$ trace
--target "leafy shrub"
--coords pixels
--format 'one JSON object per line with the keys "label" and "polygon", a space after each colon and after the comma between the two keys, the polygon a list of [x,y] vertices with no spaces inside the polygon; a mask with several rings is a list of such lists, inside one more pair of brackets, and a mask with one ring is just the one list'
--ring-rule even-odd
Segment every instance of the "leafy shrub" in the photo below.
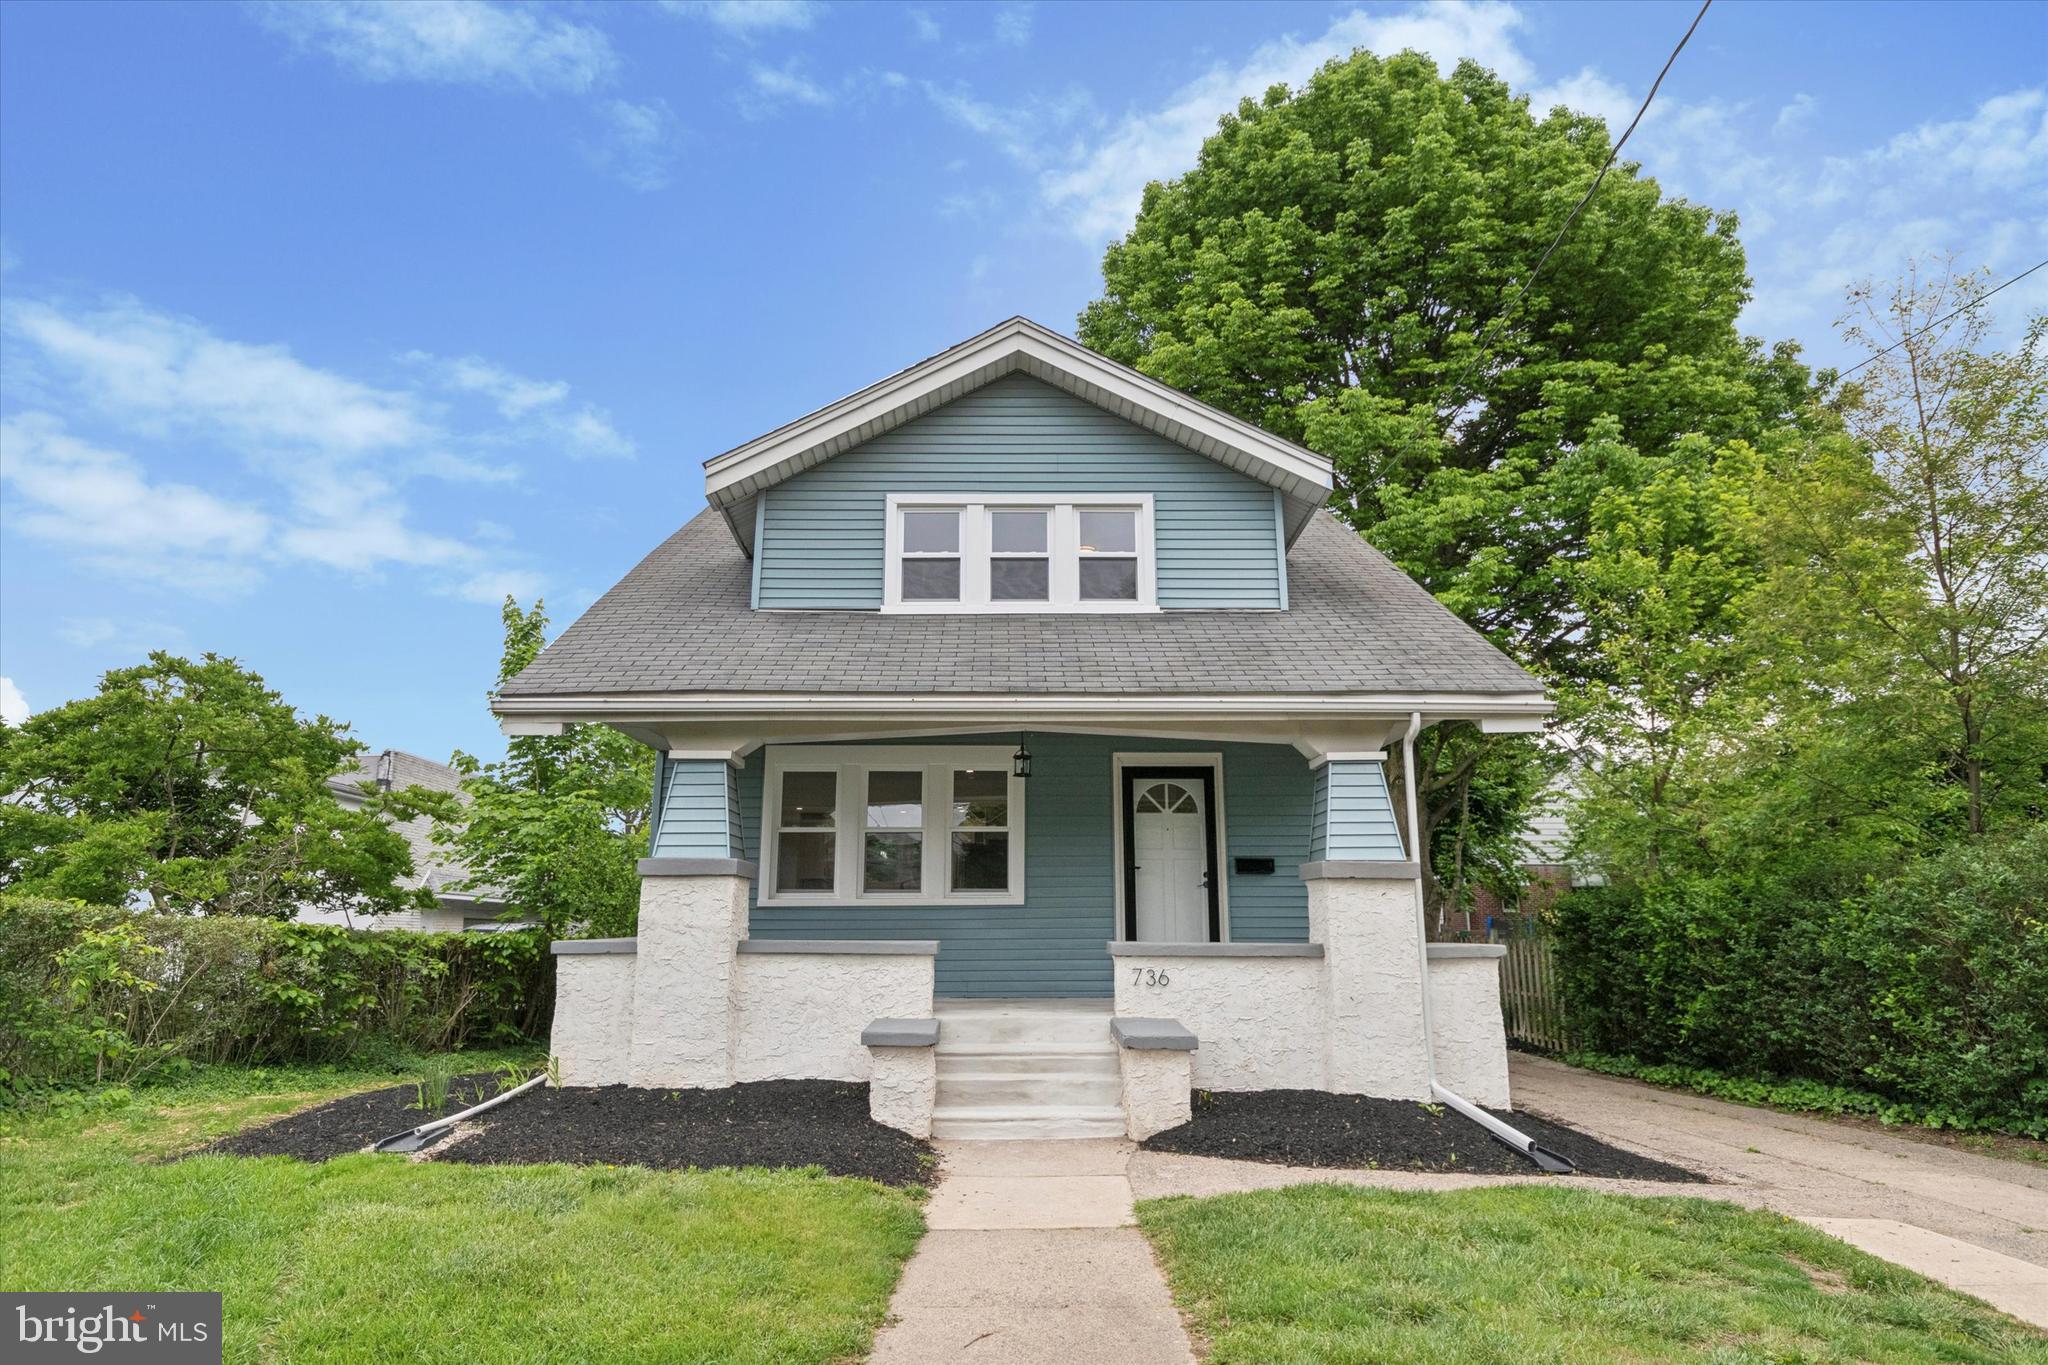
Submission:
{"label": "leafy shrub", "polygon": [[539,930],[473,935],[368,931],[249,918],[163,916],[25,896],[0,897],[0,1085],[18,1090],[77,1081],[128,1082],[202,1062],[328,1062],[383,1049],[430,1051],[515,1042],[535,1036],[546,1018],[549,989],[547,942]]}
{"label": "leafy shrub", "polygon": [[2048,827],[1956,846],[1856,891],[1736,875],[1575,890],[1560,901],[1555,918],[1561,980],[1572,1031],[1586,1050],[1634,1068],[1673,1066],[1671,1082],[1734,1098],[1731,1085],[1818,1086],[1809,1103],[1758,1093],[1767,1102],[1867,1114],[1893,1121],[2048,1136]]}

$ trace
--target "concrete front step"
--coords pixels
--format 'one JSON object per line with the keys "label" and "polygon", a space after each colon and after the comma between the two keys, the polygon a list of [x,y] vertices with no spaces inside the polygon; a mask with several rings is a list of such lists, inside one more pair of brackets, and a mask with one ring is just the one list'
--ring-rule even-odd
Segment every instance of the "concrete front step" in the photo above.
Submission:
{"label": "concrete front step", "polygon": [[941,1107],[935,1112],[932,1125],[932,1138],[957,1140],[994,1140],[1120,1138],[1125,1134],[1125,1119],[1121,1106],[1021,1107],[978,1106],[955,1108]]}
{"label": "concrete front step", "polygon": [[984,1073],[940,1074],[936,1102],[938,1113],[949,1113],[957,1109],[985,1107],[1047,1109],[1052,1110],[1076,1107],[1116,1107],[1122,1102],[1118,1076],[1058,1071],[1043,1071],[1035,1073],[988,1074]]}
{"label": "concrete front step", "polygon": [[1099,1047],[1048,1048],[1019,1045],[992,1045],[983,1047],[948,1049],[942,1043],[937,1054],[937,1066],[940,1077],[958,1074],[1035,1074],[1049,1070],[1069,1074],[1118,1076],[1120,1072],[1119,1058],[1114,1045]]}
{"label": "concrete front step", "polygon": [[939,1014],[941,1046],[956,1048],[998,1044],[1045,1046],[1110,1043],[1110,1016],[1107,1011],[1080,1013],[1016,1013],[978,1012],[958,1013],[943,1011]]}
{"label": "concrete front step", "polygon": [[1119,1058],[1111,1033],[1108,1002],[1056,1000],[942,1001],[935,1011],[941,1023],[937,1054],[938,1090],[933,1122],[933,1137],[964,1139],[1114,1138],[1122,1135],[1125,1125],[1120,1099]]}

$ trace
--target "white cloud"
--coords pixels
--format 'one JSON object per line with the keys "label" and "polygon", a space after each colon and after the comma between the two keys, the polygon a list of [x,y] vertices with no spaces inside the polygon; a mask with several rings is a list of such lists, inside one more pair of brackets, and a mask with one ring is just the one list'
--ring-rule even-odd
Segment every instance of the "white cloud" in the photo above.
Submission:
{"label": "white cloud", "polygon": [[0,722],[10,726],[18,726],[24,723],[31,713],[30,708],[25,698],[11,677],[0,676]]}
{"label": "white cloud", "polygon": [[1610,138],[1619,138],[1638,107],[1639,99],[1588,66],[1567,79],[1539,87],[1529,92],[1530,108],[1533,116],[1541,120],[1555,107],[1562,106],[1574,112],[1600,117],[1606,122]]}
{"label": "white cloud", "polygon": [[267,0],[252,7],[260,22],[301,49],[322,51],[346,70],[367,80],[470,84],[583,94],[603,83],[616,71],[619,62],[605,34],[595,27],[549,15],[537,9],[470,0]]}
{"label": "white cloud", "polygon": [[97,651],[101,656],[142,656],[155,649],[180,650],[188,647],[189,639],[184,630],[159,619],[127,618],[121,620],[105,617],[68,617],[56,629],[57,636],[77,649]]}
{"label": "white cloud", "polygon": [[[462,594],[480,577],[528,574],[502,539],[440,532],[417,524],[406,486],[419,478],[487,485],[517,480],[520,470],[495,456],[512,446],[568,457],[630,457],[635,447],[598,407],[575,400],[566,381],[532,379],[476,355],[447,358],[412,351],[400,358],[417,379],[401,388],[370,384],[305,363],[283,348],[220,338],[198,322],[158,313],[131,299],[85,309],[26,299],[8,304],[3,315],[10,388],[34,400],[6,423],[3,475],[10,490],[8,530],[60,547],[96,572],[216,595],[248,591],[275,565],[311,565],[364,576],[395,568],[420,572],[425,590]],[[206,488],[151,474],[144,451],[182,452],[208,471]],[[126,434],[111,440],[84,430],[107,427]],[[240,468],[217,457],[241,454]]]}
{"label": "white cloud", "polygon": [[904,11],[911,26],[913,36],[917,41],[929,43],[938,41],[941,36],[941,28],[926,9],[912,8]]}
{"label": "white cloud", "polygon": [[225,499],[186,484],[151,482],[140,464],[128,455],[71,436],[62,420],[43,412],[26,412],[0,420],[0,477],[18,500],[9,521],[12,531],[74,551],[89,566],[122,577],[178,583],[194,590],[215,593],[246,590],[257,578],[251,559],[263,552],[271,533],[271,518],[249,502]]}
{"label": "white cloud", "polygon": [[617,99],[604,103],[599,110],[603,131],[598,141],[585,147],[586,156],[591,163],[633,189],[648,192],[668,187],[679,129],[677,121],[666,100],[656,99],[640,102]]}
{"label": "white cloud", "polygon": [[304,445],[335,453],[357,453],[408,445],[422,440],[429,431],[410,395],[376,388],[300,363],[283,347],[242,344],[217,338],[199,324],[146,309],[133,300],[121,300],[91,313],[73,314],[34,300],[10,304],[5,313],[7,331],[32,343],[44,358],[74,377],[98,405],[127,420],[212,429],[258,443]]}
{"label": "white cloud", "polygon": [[1066,166],[1044,174],[1040,189],[1048,205],[1066,219],[1073,231],[1091,241],[1101,241],[1127,230],[1147,182],[1179,175],[1193,165],[1202,141],[1215,130],[1219,117],[1278,83],[1299,88],[1320,65],[1362,46],[1387,56],[1411,48],[1431,56],[1445,69],[1466,56],[1485,64],[1516,85],[1526,86],[1533,71],[1513,40],[1524,20],[1513,6],[1448,1],[1396,14],[1356,11],[1341,16],[1319,37],[1305,41],[1289,35],[1261,46],[1240,64],[1219,64],[1177,90],[1159,109],[1129,113]]}
{"label": "white cloud", "polygon": [[1851,195],[1880,182],[1885,207],[1901,207],[1924,202],[1923,191],[1928,185],[1961,182],[1972,189],[1990,191],[2032,190],[2037,197],[2048,182],[2048,90],[2033,88],[1989,97],[1968,118],[1924,123],[1854,157],[1830,158],[1817,196],[1824,201]]}
{"label": "white cloud", "polygon": [[805,61],[793,57],[778,67],[756,63],[749,70],[749,86],[738,95],[737,103],[742,115],[751,119],[767,118],[793,107],[825,108],[846,105],[858,107],[880,97],[897,95],[910,87],[912,81],[901,72],[863,67],[845,73],[835,82],[824,82],[812,76]]}
{"label": "white cloud", "polygon": [[750,71],[752,101],[743,101],[743,107],[762,111],[783,104],[796,104],[820,107],[833,104],[835,95],[803,73],[800,61],[793,59],[778,68],[755,64]]}
{"label": "white cloud", "polygon": [[507,596],[529,601],[542,595],[546,584],[539,575],[519,570],[498,570],[475,575],[456,585],[452,595],[468,601],[495,604],[500,602]]}
{"label": "white cloud", "polygon": [[83,649],[114,639],[119,629],[112,620],[100,617],[83,617],[79,618],[68,618],[57,630],[58,637],[73,645]]}
{"label": "white cloud", "polygon": [[1782,136],[1798,130],[1810,122],[1818,108],[1819,101],[1809,93],[1799,92],[1790,101],[1780,108],[1773,123],[1772,129],[1773,135]]}
{"label": "white cloud", "polygon": [[[517,424],[511,435],[530,443],[559,449],[575,458],[623,458],[636,453],[635,443],[616,429],[608,415],[589,403],[570,407],[571,386],[566,382],[530,379],[478,356],[442,357],[418,350],[405,353],[400,359],[422,370],[430,382],[447,391],[475,395],[491,403],[502,417]],[[506,478],[497,468],[437,451],[426,459],[425,471],[471,480]]]}
{"label": "white cloud", "polygon": [[370,81],[458,84],[590,97],[600,132],[580,146],[586,161],[634,189],[646,191],[667,187],[677,134],[675,117],[664,100],[600,99],[596,94],[612,82],[621,65],[606,34],[595,26],[555,16],[535,6],[501,4],[488,0],[255,0],[250,6],[261,24],[289,39],[300,51],[322,51],[347,72]]}
{"label": "white cloud", "polygon": [[404,354],[401,359],[429,370],[439,384],[448,389],[481,395],[491,400],[503,416],[517,419],[537,407],[559,403],[568,397],[571,388],[566,382],[533,380],[516,374],[475,355],[446,358],[415,350]]}
{"label": "white cloud", "polygon": [[1005,46],[1020,47],[1028,45],[1032,36],[1034,15],[1032,6],[1026,3],[1000,5],[997,9],[994,21],[994,35],[997,42]]}
{"label": "white cloud", "polygon": [[662,0],[661,8],[669,12],[703,20],[732,35],[747,38],[774,31],[805,30],[812,26],[820,7],[811,0]]}

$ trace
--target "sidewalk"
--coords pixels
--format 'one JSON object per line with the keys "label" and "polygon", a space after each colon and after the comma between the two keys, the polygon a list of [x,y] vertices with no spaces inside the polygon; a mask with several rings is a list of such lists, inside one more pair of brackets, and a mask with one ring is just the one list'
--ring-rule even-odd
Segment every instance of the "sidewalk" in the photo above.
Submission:
{"label": "sidewalk", "polygon": [[891,1302],[891,1323],[878,1335],[872,1359],[878,1365],[923,1365],[927,1362],[978,1361],[1054,1365],[1126,1362],[1130,1365],[1191,1365],[1195,1358],[1148,1244],[1134,1225],[1132,1188],[1125,1171],[1134,1147],[1125,1141],[941,1142],[945,1173],[927,1210],[928,1231]]}

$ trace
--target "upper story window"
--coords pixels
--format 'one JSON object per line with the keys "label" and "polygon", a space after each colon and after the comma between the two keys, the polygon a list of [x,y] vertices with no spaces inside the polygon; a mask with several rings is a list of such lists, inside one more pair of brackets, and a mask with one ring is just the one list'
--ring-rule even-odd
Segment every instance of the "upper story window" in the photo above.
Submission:
{"label": "upper story window", "polygon": [[885,612],[1100,612],[1157,610],[1153,549],[1153,507],[1150,495],[905,495],[887,498]]}

